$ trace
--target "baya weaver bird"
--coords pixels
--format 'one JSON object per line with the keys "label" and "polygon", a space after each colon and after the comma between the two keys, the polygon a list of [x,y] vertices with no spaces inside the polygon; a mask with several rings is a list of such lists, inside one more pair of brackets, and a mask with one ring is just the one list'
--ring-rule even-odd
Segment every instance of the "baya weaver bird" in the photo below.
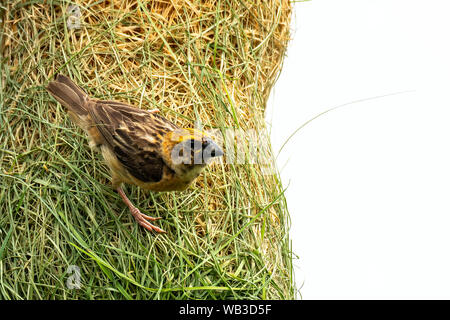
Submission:
{"label": "baya weaver bird", "polygon": [[157,110],[143,110],[121,102],[100,100],[91,98],[69,78],[63,75],[57,75],[54,81],[50,82],[47,87],[48,92],[60,103],[66,108],[71,119],[87,134],[90,146],[100,151],[111,172],[113,188],[117,191],[138,223],[146,229],[164,233],[162,229],[149,222],[159,219],[144,214],[132,204],[121,187],[122,183],[134,184],[142,188],[154,191],[180,191],[186,189],[201,172],[212,158],[223,156],[223,150],[204,132],[189,128],[180,128],[160,115]]}

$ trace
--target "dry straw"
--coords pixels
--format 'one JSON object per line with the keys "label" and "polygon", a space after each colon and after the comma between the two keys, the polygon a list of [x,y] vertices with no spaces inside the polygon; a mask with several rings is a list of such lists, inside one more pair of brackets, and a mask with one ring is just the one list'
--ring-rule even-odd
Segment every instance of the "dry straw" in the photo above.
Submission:
{"label": "dry straw", "polygon": [[152,193],[127,185],[128,195],[144,213],[165,218],[158,223],[169,233],[155,236],[138,226],[109,184],[109,173],[98,154],[91,151],[82,132],[71,123],[62,107],[45,92],[44,87],[56,72],[66,74],[80,84],[94,97],[121,100],[146,109],[159,108],[162,114],[180,126],[191,127],[196,123],[207,129],[216,129],[220,138],[233,131],[265,133],[264,110],[270,90],[279,73],[289,36],[291,5],[287,0],[250,1],[204,0],[118,1],[104,0],[85,2],[32,0],[4,2],[1,6],[1,21],[0,191],[0,297],[8,299],[58,299],[71,298],[94,299],[170,299],[187,298],[204,299],[231,298],[268,299],[293,298],[292,259],[288,234],[289,218],[281,185],[270,155],[270,148],[259,148],[259,161],[252,162],[246,150],[242,163],[220,162],[210,166],[187,191],[179,193]]}

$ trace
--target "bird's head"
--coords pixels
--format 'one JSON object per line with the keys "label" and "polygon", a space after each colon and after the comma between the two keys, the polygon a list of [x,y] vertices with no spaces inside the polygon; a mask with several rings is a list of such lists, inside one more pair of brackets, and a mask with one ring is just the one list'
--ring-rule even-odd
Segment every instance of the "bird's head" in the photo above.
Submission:
{"label": "bird's head", "polygon": [[212,139],[208,134],[199,130],[188,128],[183,129],[179,129],[169,132],[165,137],[162,144],[163,152],[166,163],[178,174],[183,175],[198,175],[203,167],[205,167],[212,158],[223,156],[223,151]]}

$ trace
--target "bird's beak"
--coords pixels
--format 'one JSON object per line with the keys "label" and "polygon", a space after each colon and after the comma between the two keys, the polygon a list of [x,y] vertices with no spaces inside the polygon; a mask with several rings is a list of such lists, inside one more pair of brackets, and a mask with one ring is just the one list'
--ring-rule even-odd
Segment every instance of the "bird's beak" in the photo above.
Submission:
{"label": "bird's beak", "polygon": [[210,140],[207,145],[205,149],[203,150],[203,154],[205,159],[209,159],[217,157],[223,156],[224,154],[223,150],[217,145],[214,141]]}
{"label": "bird's beak", "polygon": [[220,157],[224,155],[224,153],[222,149],[214,142],[212,142],[213,148],[211,154],[212,157]]}

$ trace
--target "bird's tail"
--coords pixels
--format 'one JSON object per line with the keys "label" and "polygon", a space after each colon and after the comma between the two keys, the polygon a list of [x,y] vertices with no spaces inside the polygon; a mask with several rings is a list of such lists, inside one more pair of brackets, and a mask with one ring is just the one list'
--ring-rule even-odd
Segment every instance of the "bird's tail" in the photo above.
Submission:
{"label": "bird's tail", "polygon": [[87,106],[87,102],[89,98],[86,92],[77,85],[69,78],[63,75],[58,74],[54,81],[50,82],[46,88],[51,95],[59,102],[78,118],[82,117],[88,114]]}

